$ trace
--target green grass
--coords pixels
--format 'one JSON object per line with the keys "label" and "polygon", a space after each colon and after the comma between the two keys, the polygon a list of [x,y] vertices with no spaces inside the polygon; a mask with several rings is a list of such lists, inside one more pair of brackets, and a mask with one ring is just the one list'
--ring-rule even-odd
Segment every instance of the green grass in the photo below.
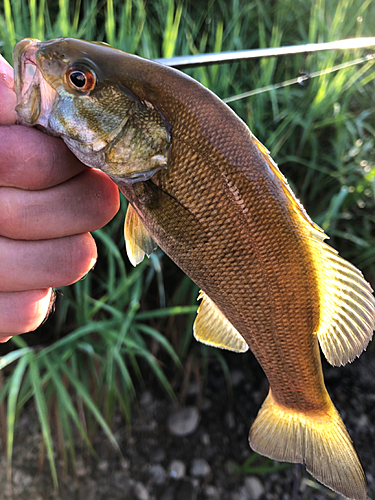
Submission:
{"label": "green grass", "polygon": [[[13,339],[14,349],[0,358],[0,364],[5,373],[0,391],[0,407],[7,418],[6,435],[9,472],[17,419],[24,408],[32,402],[36,407],[53,478],[57,486],[54,447],[58,446],[66,464],[75,462],[76,435],[94,453],[91,442],[100,427],[116,450],[117,446],[112,429],[115,412],[119,412],[129,424],[138,386],[156,380],[170,398],[176,397],[171,382],[183,377],[182,363],[195,364],[205,374],[211,362],[220,363],[227,375],[225,355],[214,350],[193,345],[191,329],[196,303],[197,289],[159,253],[132,270],[124,255],[122,230],[125,202],[121,212],[105,229],[95,232],[100,258],[95,270],[74,286],[59,291],[57,312],[42,329],[43,333],[30,348],[26,344],[32,336]],[[375,262],[375,236],[372,228],[375,221],[375,68],[373,60],[312,79],[307,87],[295,85],[277,89],[233,102],[231,106],[267,147],[311,216],[331,237],[331,243],[363,271],[374,286]],[[187,2],[134,0],[98,2],[90,0],[50,2],[46,0],[4,0],[0,10],[0,50],[10,61],[14,44],[23,37],[46,39],[64,36],[106,41],[121,49],[151,58],[328,41],[357,36],[373,36],[374,1],[277,0]],[[341,52],[332,51],[306,56],[300,55],[232,63],[192,69],[187,72],[223,98],[296,78],[300,69],[311,72],[321,71],[362,56],[366,49]],[[50,345],[40,346],[45,337]]]}

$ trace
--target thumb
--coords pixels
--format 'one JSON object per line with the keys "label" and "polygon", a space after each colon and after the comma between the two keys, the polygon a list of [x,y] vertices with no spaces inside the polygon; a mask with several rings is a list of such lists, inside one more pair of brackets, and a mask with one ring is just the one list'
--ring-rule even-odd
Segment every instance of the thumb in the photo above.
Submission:
{"label": "thumb", "polygon": [[14,110],[16,103],[16,96],[14,88],[14,82],[13,69],[4,58],[0,54],[0,104],[1,102],[0,111],[0,125],[13,124],[16,122],[17,118],[16,114]]}

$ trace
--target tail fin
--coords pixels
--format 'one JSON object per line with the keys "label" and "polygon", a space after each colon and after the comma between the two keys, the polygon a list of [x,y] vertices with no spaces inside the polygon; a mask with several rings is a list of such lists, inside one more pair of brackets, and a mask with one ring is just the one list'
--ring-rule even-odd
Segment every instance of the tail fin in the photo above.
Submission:
{"label": "tail fin", "polygon": [[297,463],[304,463],[307,470],[319,481],[332,490],[350,499],[357,500],[367,500],[367,486],[365,476],[359,460],[343,422],[333,405],[327,413],[314,416],[292,411],[280,405],[275,401],[270,391],[250,431],[249,438],[250,445],[256,452],[275,460]]}

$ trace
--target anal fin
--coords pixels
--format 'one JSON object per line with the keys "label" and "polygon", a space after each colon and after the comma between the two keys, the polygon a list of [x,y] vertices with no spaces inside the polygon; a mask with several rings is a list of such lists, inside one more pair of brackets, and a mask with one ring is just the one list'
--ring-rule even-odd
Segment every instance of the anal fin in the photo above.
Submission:
{"label": "anal fin", "polygon": [[249,347],[242,336],[233,326],[210,298],[201,290],[198,299],[202,299],[193,328],[194,335],[197,340],[208,345],[238,352],[246,352]]}
{"label": "anal fin", "polygon": [[133,266],[135,266],[144,260],[145,255],[150,256],[152,252],[156,249],[156,245],[152,238],[146,229],[143,223],[133,208],[129,203],[127,210],[124,229],[126,249],[128,257]]}

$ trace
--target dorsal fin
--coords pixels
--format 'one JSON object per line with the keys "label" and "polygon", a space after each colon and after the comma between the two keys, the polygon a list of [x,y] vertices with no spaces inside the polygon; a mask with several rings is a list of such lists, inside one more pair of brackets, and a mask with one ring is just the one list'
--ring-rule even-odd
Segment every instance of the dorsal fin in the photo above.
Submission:
{"label": "dorsal fin", "polygon": [[366,281],[360,271],[350,263],[339,256],[336,250],[322,242],[322,235],[312,230],[311,235],[312,248],[318,276],[319,295],[321,299],[319,327],[317,333],[321,348],[328,362],[333,365],[342,365],[352,361],[361,354],[371,340],[375,324],[375,302],[371,287]]}
{"label": "dorsal fin", "polygon": [[233,326],[210,298],[201,290],[197,299],[202,299],[193,328],[195,338],[201,342],[212,346],[240,352],[246,352],[249,347],[241,335]]}
{"label": "dorsal fin", "polygon": [[126,249],[128,257],[133,266],[135,266],[143,261],[145,255],[150,256],[152,252],[156,249],[156,245],[139,217],[132,206],[129,203],[126,214],[124,230]]}
{"label": "dorsal fin", "polygon": [[317,231],[322,233],[323,237],[325,236],[323,230],[316,224],[312,221],[305,210],[303,206],[296,197],[290,187],[286,179],[279,169],[277,165],[271,157],[266,147],[252,134],[252,141],[269,165],[272,171],[281,182],[281,186],[285,194],[291,203],[294,210],[313,228]]}
{"label": "dorsal fin", "polygon": [[285,178],[269,155],[268,151],[259,140],[252,136],[253,142],[280,182],[283,190],[294,210],[298,215],[309,237],[309,241],[318,277],[317,281],[320,291],[320,320],[317,334],[321,348],[327,360],[333,365],[342,365],[354,360],[367,346],[372,337],[373,330],[375,326],[375,302],[370,285],[365,280],[361,272],[350,263],[338,256],[338,252],[323,242],[327,237],[322,229],[311,220],[301,204],[291,190]]}

